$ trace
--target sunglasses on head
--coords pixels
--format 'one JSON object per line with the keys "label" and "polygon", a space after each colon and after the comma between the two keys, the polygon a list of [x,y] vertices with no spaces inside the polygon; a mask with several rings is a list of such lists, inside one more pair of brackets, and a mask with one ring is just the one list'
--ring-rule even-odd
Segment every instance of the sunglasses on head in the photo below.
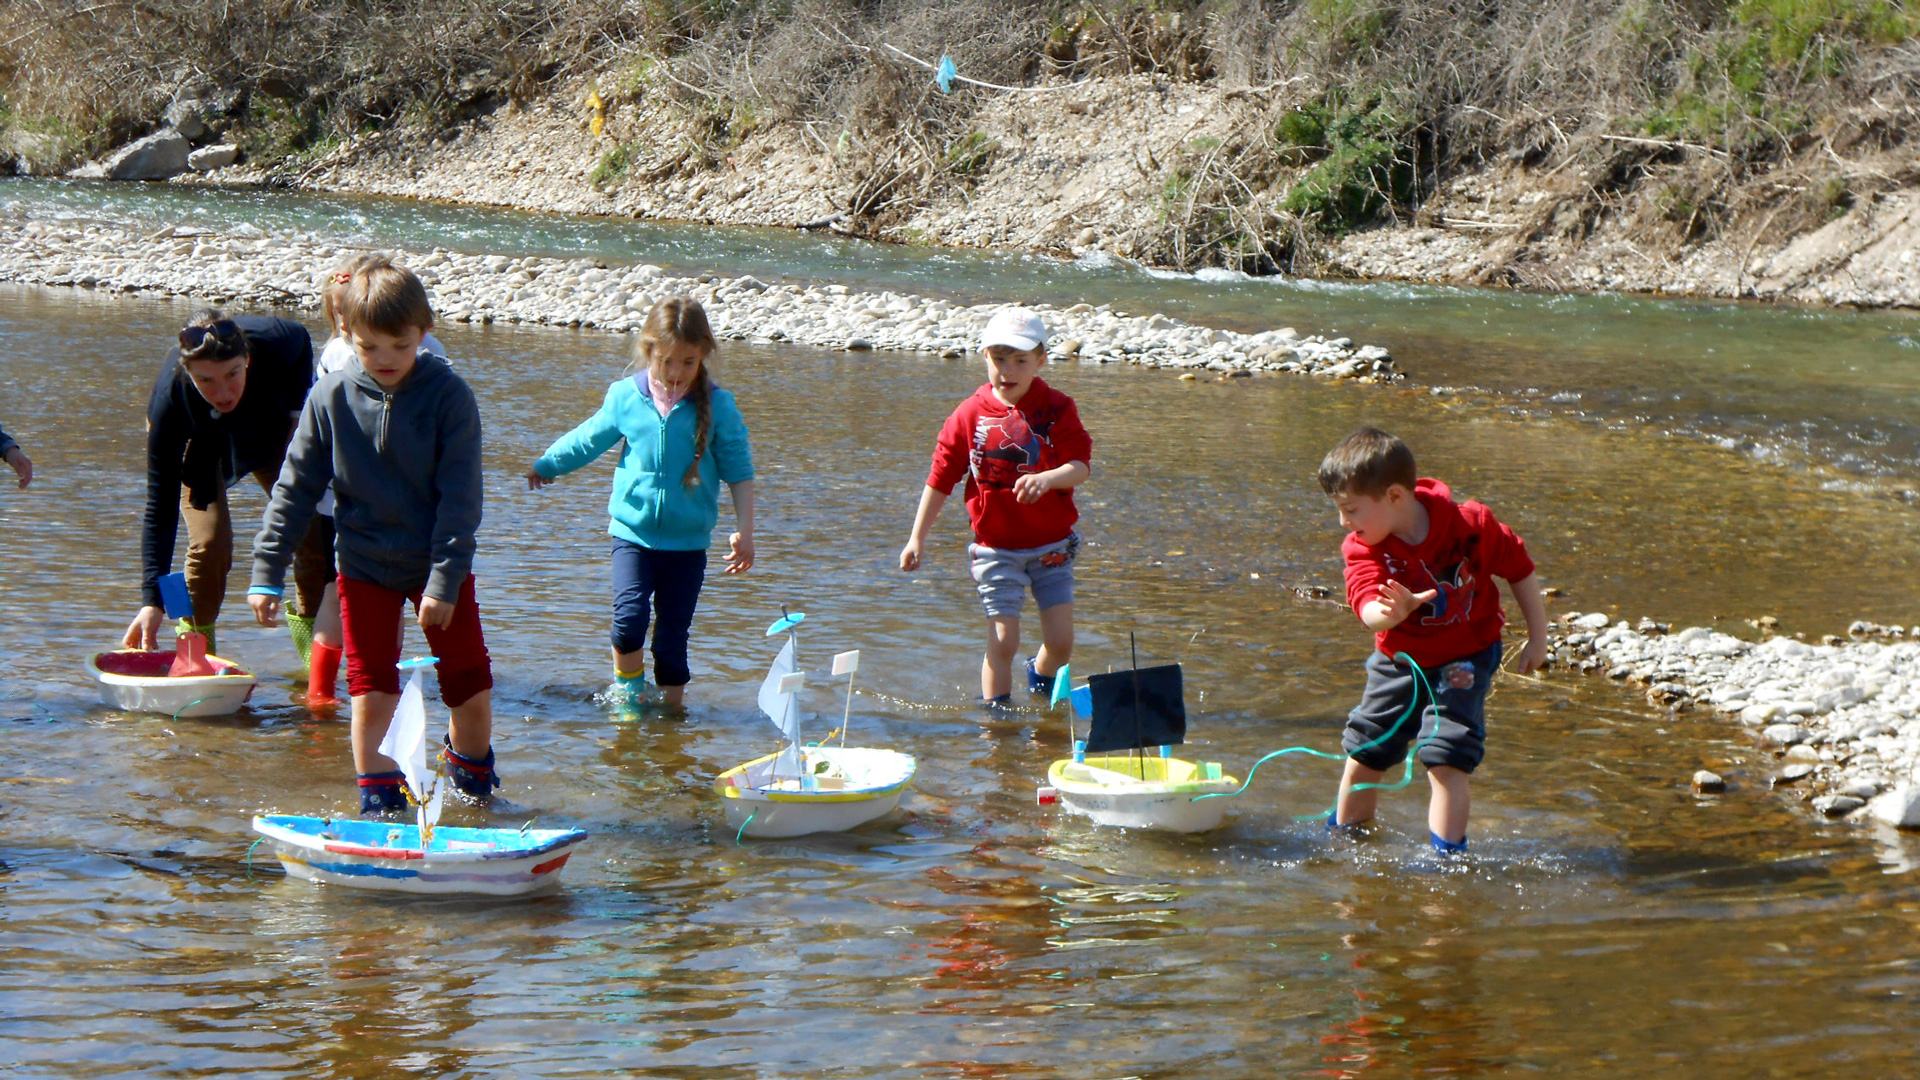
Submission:
{"label": "sunglasses on head", "polygon": [[241,329],[230,319],[221,319],[208,326],[193,325],[184,328],[179,334],[179,340],[182,351],[189,354],[200,351],[208,338],[213,338],[217,344],[224,345],[241,340]]}

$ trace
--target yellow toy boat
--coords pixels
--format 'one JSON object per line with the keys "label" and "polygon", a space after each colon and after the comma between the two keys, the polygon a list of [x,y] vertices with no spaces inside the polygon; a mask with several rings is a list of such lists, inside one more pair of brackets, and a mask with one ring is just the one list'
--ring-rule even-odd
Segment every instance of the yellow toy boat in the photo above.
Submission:
{"label": "yellow toy boat", "polygon": [[[715,778],[713,786],[722,799],[728,824],[737,837],[778,838],[852,829],[882,817],[897,808],[916,770],[912,756],[887,749],[821,745],[801,746],[797,697],[806,677],[796,666],[797,634],[792,632],[806,615],[790,614],[772,624],[766,635],[788,634],[788,641],[772,664],[759,695],[760,708],[787,739],[783,749],[727,770]],[[859,653],[853,650],[833,657],[833,675],[848,675],[847,708],[839,732],[843,743],[850,715],[853,675],[858,667]]]}
{"label": "yellow toy boat", "polygon": [[1054,702],[1069,701],[1072,713],[1091,719],[1087,739],[1074,741],[1073,758],[1053,761],[1036,797],[1040,806],[1058,806],[1102,825],[1197,833],[1218,827],[1224,818],[1225,801],[1204,796],[1232,793],[1240,784],[1215,762],[1197,763],[1171,756],[1172,747],[1183,742],[1186,726],[1181,667],[1176,664],[1093,676],[1085,686],[1070,689],[1070,671],[1063,666],[1056,676]]}

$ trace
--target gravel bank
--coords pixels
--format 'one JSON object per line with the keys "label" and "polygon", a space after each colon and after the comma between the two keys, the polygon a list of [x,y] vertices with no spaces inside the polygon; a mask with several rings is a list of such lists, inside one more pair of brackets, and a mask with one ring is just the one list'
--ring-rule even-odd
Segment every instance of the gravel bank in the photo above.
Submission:
{"label": "gravel bank", "polygon": [[[890,292],[859,292],[838,284],[763,281],[752,276],[677,278],[652,265],[610,265],[604,261],[474,254],[438,250],[396,253],[427,285],[443,321],[516,323],[626,331],[637,328],[654,302],[667,295],[690,294],[706,305],[713,328],[723,338],[853,350],[915,350],[958,356],[970,349],[996,305],[959,306],[943,299]],[[183,226],[146,233],[121,225],[30,221],[0,224],[0,280],[201,298],[226,304],[315,308],[322,273],[354,249],[288,237],[223,234]],[[1160,314],[1132,315],[1101,305],[1079,304],[1063,309],[1042,306],[1056,359],[1116,362],[1244,375],[1280,372],[1377,383],[1402,380],[1386,349],[1279,328],[1250,335],[1194,325]]]}
{"label": "gravel bank", "polygon": [[[1604,613],[1564,615],[1555,654],[1563,665],[1644,686],[1649,704],[1677,711],[1707,707],[1738,720],[1774,758],[1771,785],[1802,793],[1814,810],[1831,817],[1870,816],[1897,826],[1920,827],[1920,641],[1907,640],[1906,628],[1853,624],[1854,640],[1829,637],[1818,645],[1779,635],[1754,643],[1700,626],[1672,633],[1652,622],[1611,621]],[[1694,777],[1702,791],[1718,790],[1721,779],[1705,772]]]}

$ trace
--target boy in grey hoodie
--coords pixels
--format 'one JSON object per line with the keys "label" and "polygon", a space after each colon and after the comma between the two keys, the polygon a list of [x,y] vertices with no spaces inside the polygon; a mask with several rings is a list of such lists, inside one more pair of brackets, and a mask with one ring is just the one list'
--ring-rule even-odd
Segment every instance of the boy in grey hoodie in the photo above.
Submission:
{"label": "boy in grey hoodie", "polygon": [[474,394],[443,358],[419,348],[434,319],[423,286],[413,274],[379,258],[355,271],[339,307],[359,362],[324,377],[310,392],[257,539],[249,602],[261,624],[275,623],[286,569],[321,496],[331,487],[335,494],[336,554],[348,687],[352,702],[352,744],[363,812],[403,811],[407,805],[398,764],[377,751],[399,703],[399,617],[410,599],[436,658],[442,698],[453,714],[444,754],[455,788],[474,802],[485,802],[498,784],[490,742],[492,677],[471,576],[475,534],[482,517],[481,426]]}

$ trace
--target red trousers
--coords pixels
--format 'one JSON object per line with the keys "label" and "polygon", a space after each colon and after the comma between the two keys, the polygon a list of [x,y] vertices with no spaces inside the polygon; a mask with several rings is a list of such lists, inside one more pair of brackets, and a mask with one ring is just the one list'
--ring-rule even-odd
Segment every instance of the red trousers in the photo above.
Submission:
{"label": "red trousers", "polygon": [[[400,618],[409,599],[417,612],[422,595],[419,591],[406,595],[341,574],[338,584],[349,695],[358,697],[370,692],[399,694],[400,682],[397,666],[401,652]],[[427,642],[438,662],[436,666],[442,701],[451,709],[493,686],[489,655],[484,641],[472,575],[462,582],[451,625],[426,629]]]}

